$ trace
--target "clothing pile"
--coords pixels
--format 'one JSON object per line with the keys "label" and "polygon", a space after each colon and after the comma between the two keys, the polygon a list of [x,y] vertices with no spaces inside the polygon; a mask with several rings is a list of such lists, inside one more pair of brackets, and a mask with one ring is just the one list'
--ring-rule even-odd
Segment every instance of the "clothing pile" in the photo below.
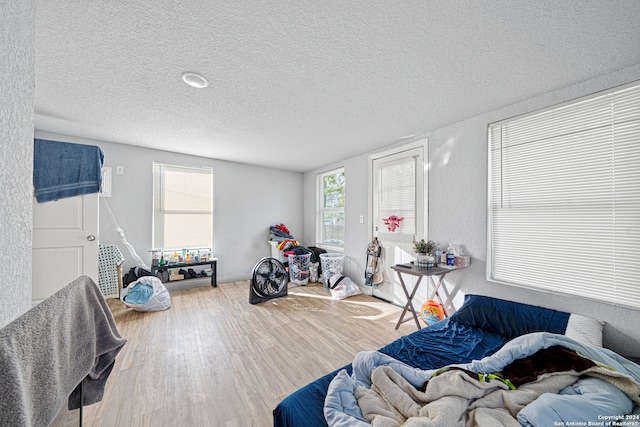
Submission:
{"label": "clothing pile", "polygon": [[293,237],[290,233],[287,227],[283,224],[278,224],[278,225],[270,227],[270,235],[269,240],[279,242],[290,239],[293,239]]}
{"label": "clothing pile", "polygon": [[285,267],[289,267],[289,256],[300,256],[309,255],[308,265],[309,271],[309,280],[316,283],[322,273],[319,255],[326,252],[326,250],[313,246],[306,247],[293,237],[288,228],[283,224],[278,224],[270,227],[270,235],[269,240],[273,247],[278,251],[281,256],[273,256],[283,262]]}

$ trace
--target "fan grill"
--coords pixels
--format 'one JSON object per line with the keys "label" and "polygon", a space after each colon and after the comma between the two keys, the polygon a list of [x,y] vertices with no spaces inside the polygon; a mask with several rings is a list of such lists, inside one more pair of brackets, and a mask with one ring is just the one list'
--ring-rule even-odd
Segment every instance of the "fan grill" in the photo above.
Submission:
{"label": "fan grill", "polygon": [[250,303],[254,304],[263,301],[267,299],[276,298],[287,294],[288,274],[283,264],[278,260],[274,258],[264,258],[258,262],[254,268],[251,281],[250,298]]}

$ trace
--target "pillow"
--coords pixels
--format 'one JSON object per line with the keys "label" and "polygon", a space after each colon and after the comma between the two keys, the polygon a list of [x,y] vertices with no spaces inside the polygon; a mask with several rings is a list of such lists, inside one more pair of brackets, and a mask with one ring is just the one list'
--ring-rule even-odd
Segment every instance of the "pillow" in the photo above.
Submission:
{"label": "pillow", "polygon": [[[560,394],[545,393],[523,408],[517,415],[517,419],[522,425],[531,426],[599,425],[610,425],[602,421],[604,414],[618,415],[616,414],[629,414],[633,410],[634,402],[619,388],[599,378],[584,378],[560,391]],[[625,422],[610,424],[625,425]]]}
{"label": "pillow", "polygon": [[465,296],[464,303],[460,309],[451,316],[451,320],[463,325],[499,334],[508,338],[512,338],[529,333],[543,331],[560,334],[565,332],[570,313],[561,312],[541,307],[504,300],[491,297],[470,294]]}
{"label": "pillow", "polygon": [[573,313],[572,313],[569,318],[565,333],[566,336],[580,343],[585,345],[602,347],[603,343],[603,330],[605,322],[589,317]]}

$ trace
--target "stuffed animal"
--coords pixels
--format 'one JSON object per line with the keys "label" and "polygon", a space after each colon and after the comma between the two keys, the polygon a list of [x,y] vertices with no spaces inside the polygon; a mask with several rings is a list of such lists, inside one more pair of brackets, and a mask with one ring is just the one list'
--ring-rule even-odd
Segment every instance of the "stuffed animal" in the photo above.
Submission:
{"label": "stuffed animal", "polygon": [[395,215],[391,215],[387,218],[383,218],[384,224],[388,226],[388,231],[393,232],[395,232],[398,227],[400,226],[400,222],[404,219],[403,217],[399,217]]}

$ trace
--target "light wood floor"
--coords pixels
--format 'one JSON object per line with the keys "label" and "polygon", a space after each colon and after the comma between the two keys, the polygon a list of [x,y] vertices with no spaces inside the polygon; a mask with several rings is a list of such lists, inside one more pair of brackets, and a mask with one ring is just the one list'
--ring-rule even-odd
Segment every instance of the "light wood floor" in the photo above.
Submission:
{"label": "light wood floor", "polygon": [[[249,304],[249,282],[245,281],[171,292],[172,306],[167,312],[140,313],[126,307],[117,299],[108,301],[120,332],[128,341],[119,355],[107,384],[103,401],[84,408],[84,426],[273,426],[272,409],[287,395],[317,378],[350,362],[358,351],[377,349],[399,337],[415,331],[415,322],[405,322],[397,332],[394,328],[401,309],[369,296],[361,295],[338,301],[331,300],[330,292],[317,283],[290,288],[288,296],[253,305]],[[78,426],[78,411],[63,411],[52,425],[57,426]]]}

